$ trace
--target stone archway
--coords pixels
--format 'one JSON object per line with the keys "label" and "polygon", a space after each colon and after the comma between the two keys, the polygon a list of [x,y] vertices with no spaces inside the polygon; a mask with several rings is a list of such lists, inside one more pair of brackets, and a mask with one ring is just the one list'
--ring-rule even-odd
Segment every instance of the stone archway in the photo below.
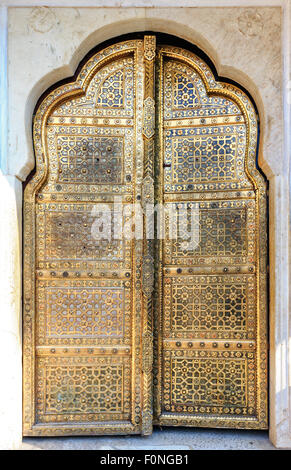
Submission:
{"label": "stone archway", "polygon": [[[7,226],[15,227],[19,222],[19,209],[21,188],[18,178],[24,179],[32,166],[27,155],[32,156],[30,144],[31,136],[29,127],[32,111],[39,96],[51,83],[72,73],[65,64],[77,49],[83,44],[86,53],[86,37],[97,37],[95,44],[105,39],[102,34],[112,28],[118,31],[123,22],[124,32],[130,32],[138,14],[140,26],[136,29],[166,31],[180,36],[182,30],[188,40],[199,45],[213,58],[220,75],[228,76],[240,82],[249,90],[256,100],[262,120],[260,164],[270,180],[270,281],[271,285],[270,306],[270,321],[271,421],[270,434],[273,442],[280,446],[288,445],[290,414],[288,406],[288,316],[288,269],[286,263],[288,257],[287,220],[284,215],[288,210],[288,184],[282,164],[288,164],[287,148],[283,149],[282,139],[283,133],[281,114],[280,89],[270,85],[277,70],[280,76],[274,82],[280,83],[281,66],[278,62],[281,50],[274,39],[280,27],[280,8],[258,8],[253,16],[253,10],[244,7],[239,11],[235,8],[215,10],[210,8],[167,9],[137,9],[111,10],[110,18],[106,16],[109,10],[98,7],[94,10],[98,16],[98,28],[91,11],[68,9],[72,21],[80,27],[80,33],[73,44],[70,40],[70,31],[64,11],[52,9],[62,27],[62,35],[53,27],[50,31],[40,32],[32,29],[31,20],[34,10],[30,8],[19,10],[12,8],[10,13],[11,31],[19,22],[20,15],[25,34],[19,27],[11,43],[9,72],[14,78],[11,93],[18,89],[11,101],[12,111],[10,115],[9,131],[11,146],[6,180],[11,194]],[[4,296],[7,300],[7,308],[14,323],[9,329],[19,339],[17,323],[19,319],[19,274],[21,269],[17,255],[10,275],[3,280]],[[37,62],[42,55],[42,66],[39,76],[34,77],[28,87],[22,74],[27,72],[17,68],[21,58],[29,65],[32,55]],[[41,47],[38,39],[44,35],[53,47],[57,41],[62,49],[61,57],[56,57],[48,52],[44,43]],[[268,30],[258,28],[251,31],[242,27],[244,18],[249,18],[251,24],[262,21],[269,25]],[[15,236],[14,228],[9,239],[11,253],[17,253],[19,246],[19,236]],[[249,48],[258,56],[267,58],[263,74],[256,59],[248,54]],[[229,18],[229,34],[224,36],[220,23]],[[15,381],[19,383],[19,367],[13,366]],[[211,15],[213,28],[205,28],[207,16]],[[229,45],[233,40],[237,44],[235,57]],[[24,113],[14,113],[16,98],[19,107]],[[20,429],[15,413],[14,429]],[[14,146],[18,136],[21,152]],[[12,284],[14,292],[13,297],[8,296]],[[169,15],[176,17],[175,28]],[[33,52],[27,47],[30,42],[34,48]],[[192,27],[188,27],[190,14]],[[248,76],[244,75],[243,70],[248,70]],[[278,148],[281,158],[277,158]],[[16,403],[21,401],[19,394]],[[203,48],[203,37],[206,41]],[[269,42],[273,46],[266,47]]]}

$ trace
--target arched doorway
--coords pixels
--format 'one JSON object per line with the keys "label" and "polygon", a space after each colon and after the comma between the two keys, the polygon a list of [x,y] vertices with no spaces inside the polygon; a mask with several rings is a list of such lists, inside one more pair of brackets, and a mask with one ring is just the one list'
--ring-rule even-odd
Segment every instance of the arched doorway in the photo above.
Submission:
{"label": "arched doorway", "polygon": [[[153,424],[266,429],[267,425],[267,262],[266,187],[264,179],[256,166],[257,120],[252,100],[237,86],[216,80],[206,62],[192,52],[176,46],[157,43],[155,34],[107,46],[87,60],[74,82],[62,85],[50,92],[39,105],[34,120],[36,171],[25,190],[24,219],[24,434],[29,435],[151,433]],[[155,223],[151,215],[158,212]]]}

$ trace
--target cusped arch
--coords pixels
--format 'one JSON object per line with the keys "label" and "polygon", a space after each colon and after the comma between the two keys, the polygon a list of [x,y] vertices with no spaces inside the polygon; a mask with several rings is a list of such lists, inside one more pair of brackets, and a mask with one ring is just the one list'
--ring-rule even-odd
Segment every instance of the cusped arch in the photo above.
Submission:
{"label": "cusped arch", "polygon": [[[258,122],[258,118],[252,102],[243,90],[239,87],[216,79],[210,67],[201,59],[196,55],[181,48],[179,56],[179,48],[174,48],[170,55],[176,57],[182,62],[187,63],[197,71],[202,79],[206,90],[209,95],[223,96],[232,100],[239,106],[245,118],[247,129],[247,143],[246,147],[247,151],[245,162],[245,171],[254,182],[255,188],[263,179],[256,170],[256,161]],[[34,130],[36,137],[35,142],[36,158],[37,160],[37,148],[39,147],[38,136],[40,133],[37,129],[37,125],[43,126],[51,110],[58,105],[61,101],[73,98],[73,96],[86,95],[86,91],[93,76],[99,68],[104,66],[113,59],[111,56],[112,46],[110,46],[92,56],[79,72],[75,81],[61,86],[51,92],[42,102],[34,118]],[[114,58],[116,58],[130,52],[128,42],[118,43],[128,51],[113,52]],[[39,162],[40,163],[44,155],[41,155]],[[104,55],[102,59],[99,54]],[[36,159],[36,166],[38,162]]]}
{"label": "cusped arch", "polygon": [[[26,160],[18,173],[24,180],[33,168],[35,163],[31,142],[31,117],[34,111],[35,105],[38,101],[40,96],[50,87],[58,81],[66,79],[72,76],[83,58],[98,44],[102,47],[102,43],[112,39],[112,34],[114,30],[118,31],[118,34],[133,35],[138,31],[150,30],[157,33],[162,32],[168,35],[172,35],[177,37],[199,47],[209,57],[213,64],[219,75],[231,79],[244,86],[256,99],[256,104],[259,111],[261,122],[259,162],[268,177],[273,174],[272,170],[264,159],[263,144],[263,136],[265,124],[265,118],[264,105],[259,91],[256,85],[244,70],[239,70],[228,64],[224,64],[220,58],[219,53],[211,43],[203,36],[194,29],[189,26],[170,20],[164,21],[163,19],[146,17],[148,18],[134,18],[107,25],[93,32],[87,37],[82,42],[73,53],[69,62],[58,68],[50,72],[34,85],[27,97],[25,109],[25,130],[28,152]],[[119,36],[115,36],[117,42]]]}

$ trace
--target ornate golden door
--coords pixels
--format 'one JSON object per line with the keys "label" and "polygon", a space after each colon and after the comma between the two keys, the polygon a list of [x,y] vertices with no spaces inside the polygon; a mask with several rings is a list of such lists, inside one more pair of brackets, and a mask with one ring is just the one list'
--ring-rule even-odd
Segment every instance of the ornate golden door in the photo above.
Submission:
{"label": "ornate golden door", "polygon": [[[193,53],[176,47],[156,46],[155,36],[145,36],[144,40],[130,40],[110,46],[92,56],[81,69],[75,81],[56,88],[43,99],[34,118],[35,173],[25,188],[24,209],[24,435],[47,435],[151,433],[153,419],[155,424],[247,428],[267,428],[266,195],[265,181],[256,167],[257,119],[251,100],[237,87],[216,80],[208,66]],[[163,208],[154,229],[148,215],[154,203]]]}

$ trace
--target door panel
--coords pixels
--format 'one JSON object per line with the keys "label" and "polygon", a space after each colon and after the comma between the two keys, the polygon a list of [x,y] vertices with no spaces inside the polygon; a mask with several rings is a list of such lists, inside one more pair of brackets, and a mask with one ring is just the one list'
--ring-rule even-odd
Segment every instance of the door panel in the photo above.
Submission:
{"label": "door panel", "polygon": [[159,143],[160,153],[156,162],[160,170],[158,198],[168,209],[165,219],[165,240],[160,242],[158,252],[160,267],[156,287],[162,294],[157,296],[156,307],[160,317],[156,320],[157,351],[155,363],[156,379],[156,422],[165,425],[189,425],[214,427],[267,428],[266,323],[266,231],[265,182],[255,167],[255,154],[257,138],[257,125],[255,113],[249,99],[234,86],[216,82],[209,69],[198,57],[182,49],[162,46],[159,50],[158,103],[160,134]]}
{"label": "door panel", "polygon": [[24,321],[24,435],[47,435],[115,433],[137,433],[150,428],[151,414],[141,417],[150,397],[143,396],[141,340],[144,319],[142,286],[135,281],[141,277],[143,250],[143,244],[132,237],[119,237],[116,230],[128,223],[132,214],[125,209],[141,193],[143,173],[143,130],[144,70],[143,41],[138,40],[121,43],[95,54],[81,70],[75,82],[57,88],[44,99],[38,109],[34,122],[34,139],[37,163],[36,173],[25,189],[24,284],[25,313]]}

